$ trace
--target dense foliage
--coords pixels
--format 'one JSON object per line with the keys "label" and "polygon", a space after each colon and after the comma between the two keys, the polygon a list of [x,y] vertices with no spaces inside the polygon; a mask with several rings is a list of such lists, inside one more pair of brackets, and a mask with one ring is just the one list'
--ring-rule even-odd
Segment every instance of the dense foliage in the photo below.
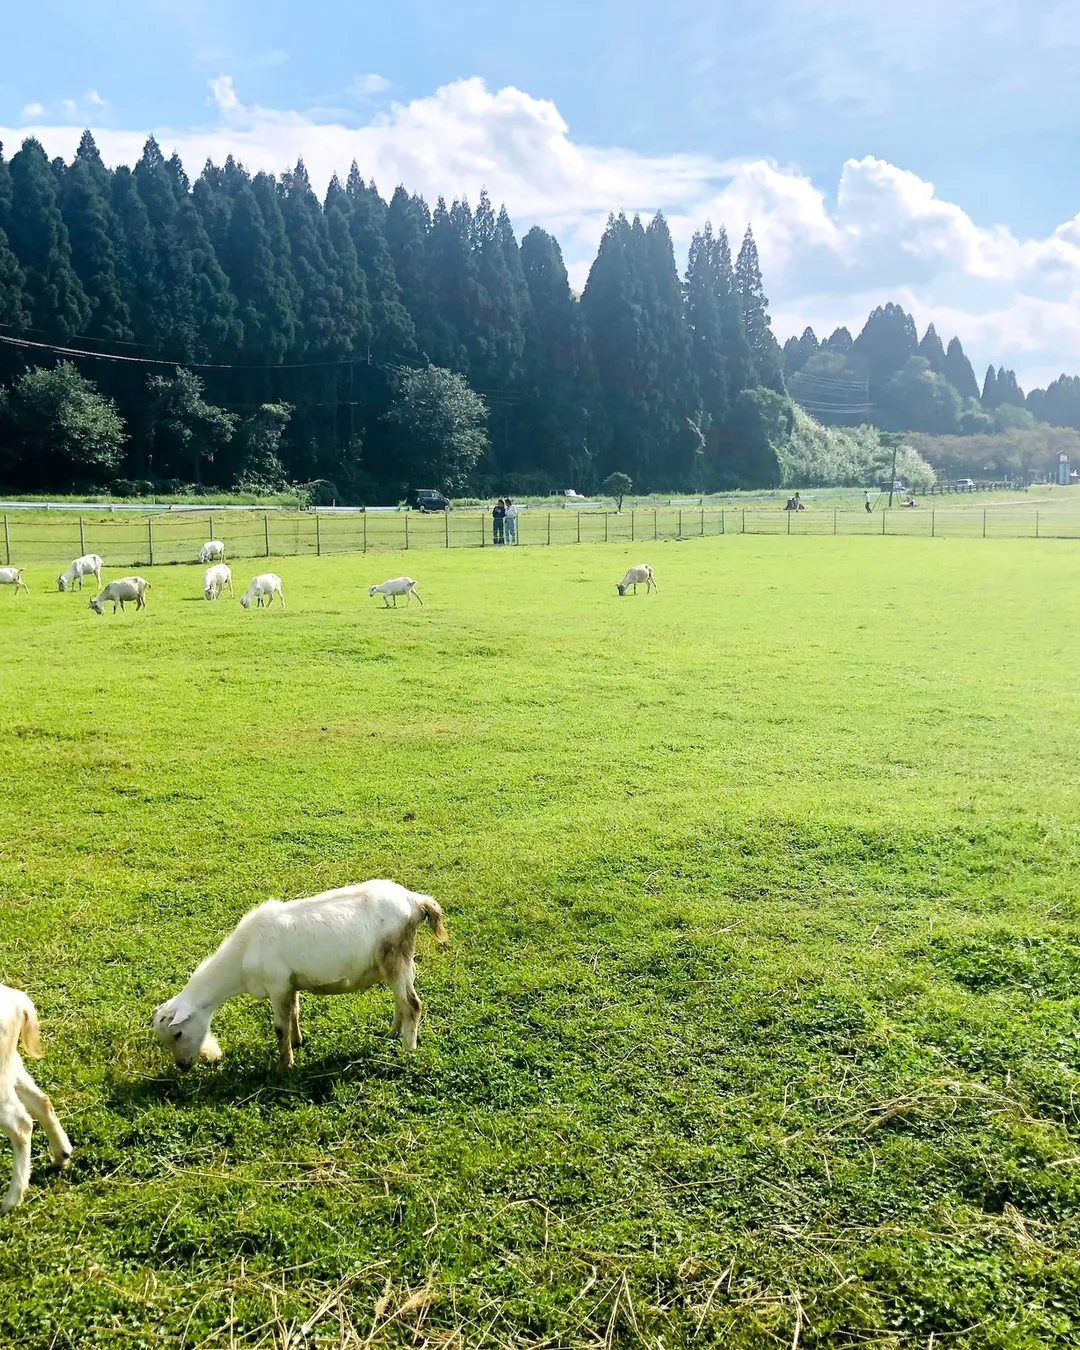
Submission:
{"label": "dense foliage", "polygon": [[[475,210],[465,200],[429,205],[399,185],[388,203],[354,165],[344,184],[335,176],[320,202],[302,163],[279,177],[208,163],[194,184],[151,137],[134,167],[106,168],[88,131],[71,162],[51,160],[33,138],[0,167],[0,387],[10,394],[0,436],[4,486],[58,490],[115,484],[278,490],[285,482],[314,484],[331,500],[380,500],[423,486],[523,494],[570,487],[594,493],[613,472],[629,474],[638,490],[711,490],[780,484],[807,458],[807,430],[791,399],[822,423],[975,437],[1031,429],[1037,417],[1080,428],[1080,380],[1065,377],[1025,398],[1012,371],[990,369],[980,390],[958,338],[944,346],[931,325],[920,342],[912,318],[894,304],[875,310],[857,339],[841,328],[822,344],[810,329],[780,349],[773,336],[756,245],[749,227],[734,257],[726,233],[707,224],[694,235],[681,277],[665,218],[610,217],[581,297],[572,292],[557,240],[536,227],[518,244],[510,218],[482,193]],[[845,482],[865,459],[817,439],[815,480],[835,461]],[[30,418],[29,392],[47,387],[68,395],[54,404],[55,429],[40,397]],[[61,359],[77,363],[51,384],[23,385],[29,372],[49,373]]]}

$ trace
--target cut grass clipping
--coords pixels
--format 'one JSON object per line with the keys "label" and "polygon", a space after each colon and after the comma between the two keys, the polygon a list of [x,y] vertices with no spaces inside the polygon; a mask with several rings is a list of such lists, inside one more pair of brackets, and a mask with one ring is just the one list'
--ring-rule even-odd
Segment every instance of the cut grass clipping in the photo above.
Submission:
{"label": "cut grass clipping", "polygon": [[[0,1225],[0,1345],[24,1347],[493,1346],[1074,1347],[1080,1342],[1080,939],[1076,930],[1080,835],[1078,698],[1080,553],[1069,543],[730,538],[676,545],[277,560],[290,608],[263,612],[201,598],[201,567],[158,569],[145,613],[92,615],[83,596],[55,593],[55,566],[28,567],[31,596],[0,594],[2,980],[31,992],[42,1018],[46,1059],[35,1067],[77,1149],[69,1176],[52,1175],[38,1130],[29,1200]],[[421,1044],[410,1060],[390,1036],[390,994],[304,999],[305,1042],[293,1072],[277,1076],[268,1006],[235,1000],[214,1021],[225,1059],[180,1077],[152,1043],[148,1016],[254,903],[383,875],[434,895],[447,911],[448,949],[420,937]],[[427,603],[386,611],[364,588],[408,570]],[[637,561],[653,564],[662,594],[619,599],[614,583]]]}

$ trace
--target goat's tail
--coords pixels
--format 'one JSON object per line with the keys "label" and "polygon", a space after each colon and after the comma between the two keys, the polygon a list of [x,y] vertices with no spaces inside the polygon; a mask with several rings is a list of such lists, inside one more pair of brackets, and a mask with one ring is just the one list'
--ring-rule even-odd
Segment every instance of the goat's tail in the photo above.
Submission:
{"label": "goat's tail", "polygon": [[428,924],[436,940],[441,943],[448,941],[448,934],[443,922],[443,913],[438,903],[432,897],[414,893],[418,908],[423,918]]}
{"label": "goat's tail", "polygon": [[6,1063],[20,1044],[24,1053],[31,1058],[42,1058],[42,1052],[40,1047],[39,1026],[36,1010],[30,998],[22,990],[9,989],[4,992],[10,996],[10,1003],[16,1016],[7,1026],[0,1026],[0,1035],[4,1039],[0,1046],[0,1058]]}

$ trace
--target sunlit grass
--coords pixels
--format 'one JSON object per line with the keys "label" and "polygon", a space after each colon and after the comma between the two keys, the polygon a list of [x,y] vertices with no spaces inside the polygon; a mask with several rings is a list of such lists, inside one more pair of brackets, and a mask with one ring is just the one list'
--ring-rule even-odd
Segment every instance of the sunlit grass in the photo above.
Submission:
{"label": "sunlit grass", "polygon": [[[1080,553],[1067,542],[731,538],[671,543],[275,560],[290,608],[264,613],[201,600],[199,567],[157,568],[145,613],[95,617],[83,597],[50,592],[53,567],[28,568],[31,597],[0,594],[2,980],[28,989],[41,1011],[47,1056],[37,1070],[78,1150],[69,1176],[53,1178],[39,1136],[29,1202],[0,1226],[0,1343],[27,1347],[284,1345],[316,1313],[310,1344],[602,1345],[850,1346],[1075,1347],[1079,1336],[1080,1046],[1078,630],[1071,617]],[[421,942],[422,1045],[409,1061],[391,1038],[389,994],[307,1001],[297,1070],[279,1078],[266,1006],[229,1003],[214,1022],[225,1060],[179,1078],[151,1044],[148,1015],[252,903],[382,874],[435,894],[447,912],[449,948]],[[386,611],[365,586],[407,570],[427,603]],[[618,599],[613,583],[636,561],[653,563],[661,594]],[[236,564],[241,587],[259,564]]]}

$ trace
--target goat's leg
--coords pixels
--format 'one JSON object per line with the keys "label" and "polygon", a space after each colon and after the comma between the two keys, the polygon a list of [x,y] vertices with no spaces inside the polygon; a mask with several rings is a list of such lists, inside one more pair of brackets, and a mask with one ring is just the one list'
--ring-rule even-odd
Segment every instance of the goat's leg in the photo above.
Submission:
{"label": "goat's leg", "polygon": [[279,590],[277,593],[281,604],[281,607],[283,611],[287,608],[284,600],[283,591]]}
{"label": "goat's leg", "polygon": [[6,1134],[11,1143],[14,1154],[12,1177],[8,1191],[0,1205],[0,1214],[5,1214],[21,1203],[28,1189],[30,1170],[30,1144],[33,1125],[33,1120],[14,1095],[0,1105],[0,1133]]}
{"label": "goat's leg", "polygon": [[286,990],[278,994],[271,995],[270,999],[273,1012],[273,1020],[279,1047],[279,1068],[284,1069],[291,1068],[294,1062],[292,1040],[292,1003],[293,995],[291,990]]}
{"label": "goat's leg", "polygon": [[392,971],[388,972],[395,999],[395,1013],[392,1030],[401,1037],[404,1048],[410,1052],[415,1051],[417,1044],[417,1032],[422,1003],[414,988],[415,969],[411,956],[398,964]]}
{"label": "goat's leg", "polygon": [[422,607],[424,603],[419,595],[418,590],[417,592],[414,587],[411,594],[415,596]]}
{"label": "goat's leg", "polygon": [[14,1083],[15,1092],[21,1104],[29,1114],[43,1129],[48,1139],[53,1163],[62,1169],[68,1165],[72,1152],[72,1146],[55,1112],[48,1096],[40,1090],[28,1073],[23,1068],[17,1071]]}
{"label": "goat's leg", "polygon": [[291,1007],[291,1026],[290,1030],[291,1042],[294,1048],[303,1044],[303,1037],[300,1024],[299,1011],[299,993],[294,991]]}

